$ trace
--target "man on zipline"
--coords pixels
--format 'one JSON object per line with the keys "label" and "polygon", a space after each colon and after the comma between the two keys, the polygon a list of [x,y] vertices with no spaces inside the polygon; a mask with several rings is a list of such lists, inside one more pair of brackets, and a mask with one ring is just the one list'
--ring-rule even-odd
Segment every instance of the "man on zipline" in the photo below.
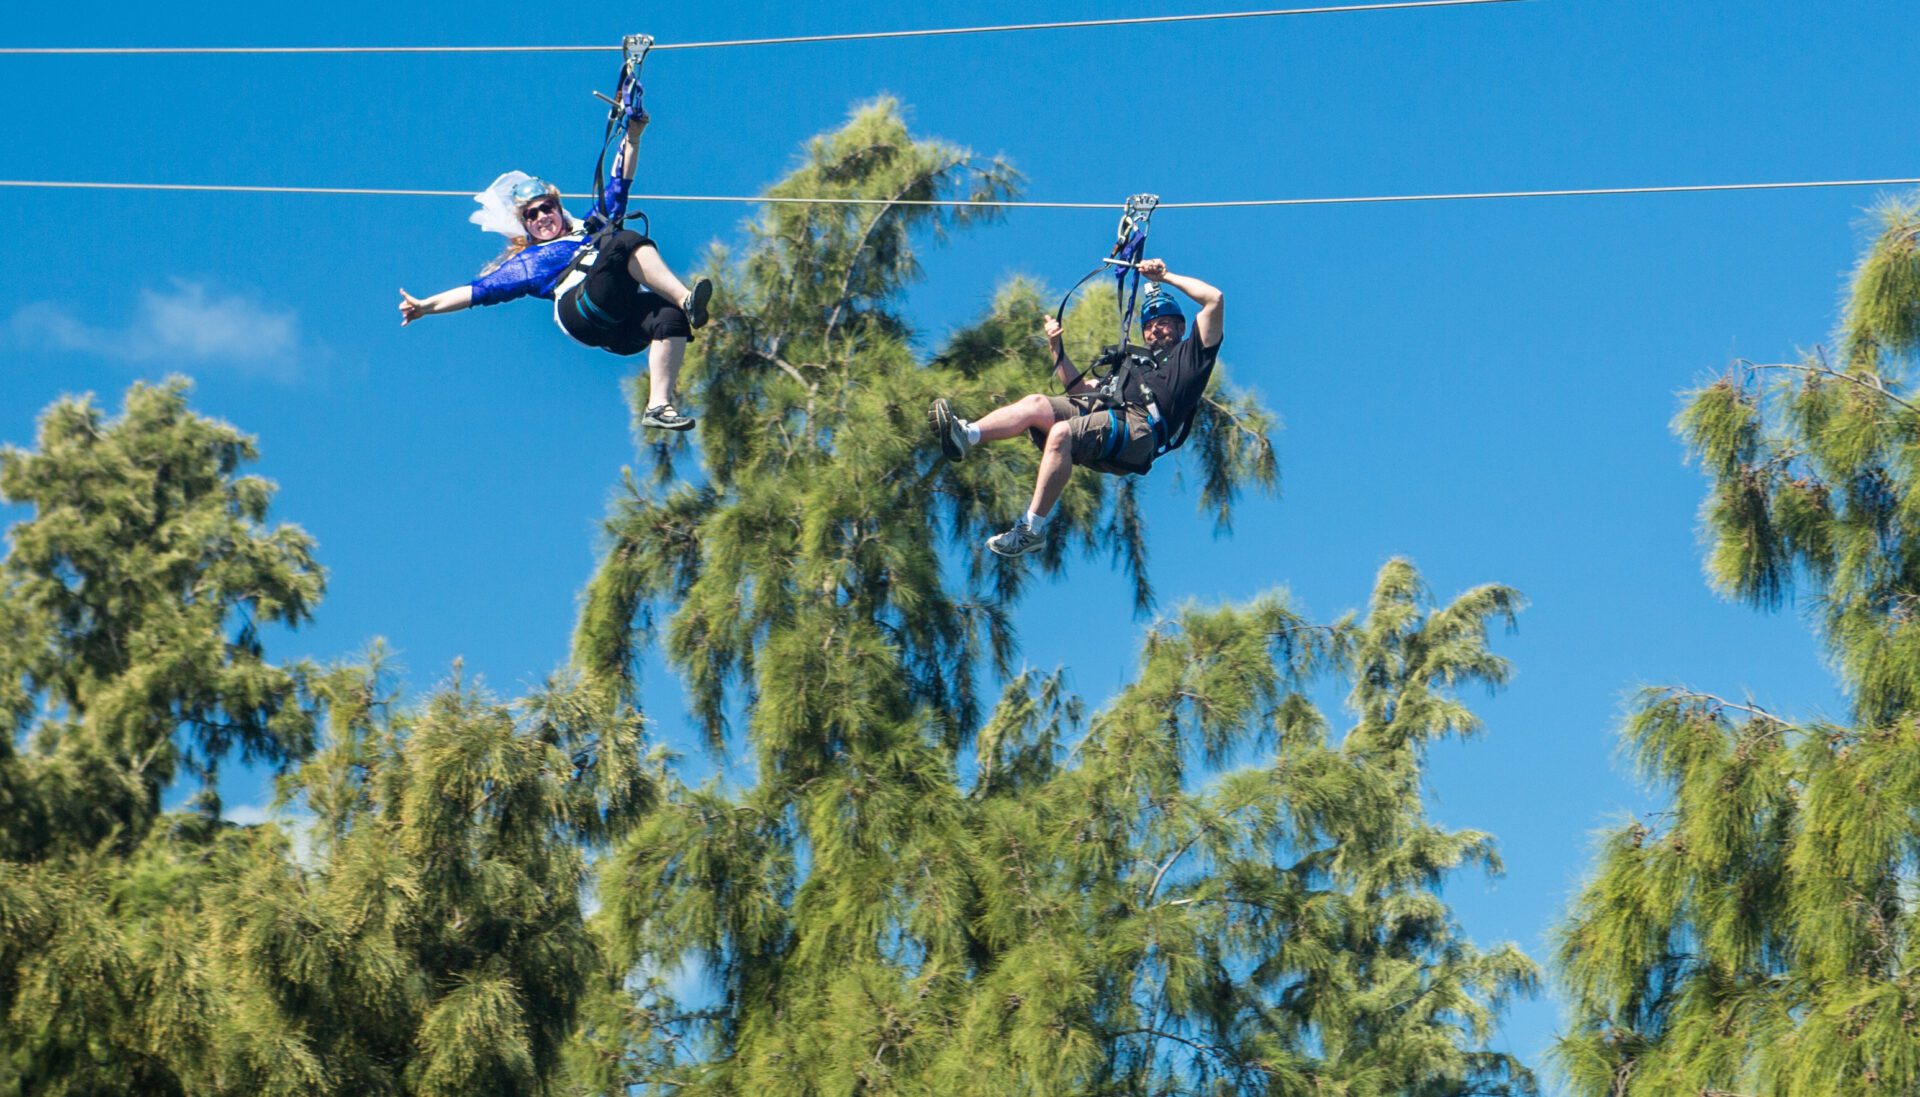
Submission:
{"label": "man on zipline", "polygon": [[[1223,334],[1223,292],[1200,279],[1170,273],[1161,259],[1140,260],[1138,272],[1155,285],[1139,313],[1145,355],[1122,360],[1102,385],[1092,383],[1066,358],[1059,321],[1049,316],[1043,326],[1065,396],[1029,395],[971,422],[956,416],[944,398],[934,401],[929,418],[946,458],[958,461],[975,445],[1030,432],[1043,451],[1028,511],[1007,531],[988,539],[987,547],[1002,557],[1035,552],[1043,546],[1046,521],[1075,464],[1111,474],[1145,473],[1154,459],[1184,443],[1212,373]],[[1177,303],[1160,289],[1165,285],[1179,290],[1200,306],[1190,335],[1183,338],[1186,321]]]}

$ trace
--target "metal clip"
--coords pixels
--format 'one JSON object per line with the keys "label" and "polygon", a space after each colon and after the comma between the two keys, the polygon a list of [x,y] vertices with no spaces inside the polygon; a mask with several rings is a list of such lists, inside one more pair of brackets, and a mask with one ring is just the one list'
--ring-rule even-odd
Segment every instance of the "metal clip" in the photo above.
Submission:
{"label": "metal clip", "polygon": [[1152,194],[1137,194],[1127,197],[1117,236],[1123,242],[1134,231],[1147,229],[1151,216],[1159,202],[1159,196]]}
{"label": "metal clip", "polygon": [[623,37],[623,51],[629,71],[636,75],[655,42],[652,36],[644,34],[631,34]]}

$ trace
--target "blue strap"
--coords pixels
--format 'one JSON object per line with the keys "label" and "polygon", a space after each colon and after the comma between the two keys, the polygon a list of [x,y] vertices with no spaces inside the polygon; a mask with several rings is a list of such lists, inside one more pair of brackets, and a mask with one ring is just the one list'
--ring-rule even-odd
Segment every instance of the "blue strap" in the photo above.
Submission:
{"label": "blue strap", "polygon": [[1106,411],[1106,428],[1108,428],[1108,440],[1106,440],[1106,453],[1100,453],[1100,460],[1105,461],[1115,454],[1127,440],[1127,422],[1119,416],[1119,409],[1110,406]]}
{"label": "blue strap", "polygon": [[576,311],[590,322],[603,327],[612,327],[617,326],[617,322],[593,305],[589,297],[584,284],[582,284],[576,296]]}
{"label": "blue strap", "polygon": [[[1135,229],[1120,249],[1117,258],[1134,265],[1117,267],[1117,291],[1123,291],[1124,300],[1120,316],[1120,340],[1123,345],[1127,342],[1135,309],[1141,277],[1137,265],[1144,251],[1146,236],[1145,230]],[[1127,286],[1129,273],[1132,277],[1131,287]]]}

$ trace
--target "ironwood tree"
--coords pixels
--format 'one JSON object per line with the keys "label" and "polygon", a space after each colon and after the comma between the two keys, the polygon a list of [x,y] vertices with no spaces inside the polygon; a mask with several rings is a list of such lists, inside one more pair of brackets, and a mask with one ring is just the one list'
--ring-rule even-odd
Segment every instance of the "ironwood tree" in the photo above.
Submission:
{"label": "ironwood tree", "polygon": [[1606,835],[1591,877],[1560,929],[1555,964],[1571,1003],[1573,1023],[1555,1051],[1574,1093],[1598,1095],[1697,1093],[1883,1095],[1920,1089],[1920,982],[1916,982],[1915,864],[1920,848],[1920,722],[1920,482],[1920,407],[1905,393],[1920,341],[1920,204],[1894,199],[1876,210],[1879,227],[1853,274],[1833,342],[1784,363],[1743,363],[1691,395],[1676,426],[1710,481],[1704,515],[1710,584],[1720,593],[1769,611],[1799,592],[1850,702],[1843,722],[1798,721],[1734,699],[1674,686],[1647,690],[1624,728],[1627,746],[1642,773],[1668,796],[1664,811]]}
{"label": "ironwood tree", "polygon": [[[0,697],[10,720],[0,764],[0,1094],[538,1094],[552,1092],[580,1000],[604,965],[581,912],[588,856],[638,819],[656,789],[658,761],[643,754],[640,717],[618,694],[565,678],[510,707],[455,679],[416,705],[396,706],[378,659],[331,669],[268,662],[261,628],[306,621],[322,590],[310,539],[293,526],[264,524],[272,486],[239,470],[255,454],[250,438],[187,409],[185,384],[136,385],[114,421],[85,400],[60,401],[42,417],[38,449],[0,456],[0,492],[31,512],[11,529],[0,582]],[[239,826],[226,819],[211,784],[230,755],[280,769],[288,821]],[[183,809],[163,813],[160,800],[182,777],[203,785]]]}
{"label": "ironwood tree", "polygon": [[[1434,889],[1458,865],[1494,863],[1488,837],[1433,828],[1420,812],[1419,759],[1424,743],[1475,724],[1449,687],[1505,674],[1484,644],[1485,622],[1511,614],[1517,597],[1495,586],[1432,610],[1406,564],[1389,566],[1365,622],[1312,627],[1279,600],[1181,614],[1150,631],[1137,681],[1088,720],[1060,677],[1017,671],[1013,613],[1034,577],[1066,573],[1077,549],[1119,560],[1148,606],[1147,527],[1136,480],[1076,474],[1059,508],[1053,543],[1031,562],[1003,563],[980,546],[1027,502],[1036,455],[1011,444],[949,464],[928,436],[923,411],[936,394],[978,411],[1035,390],[1048,371],[1038,287],[1009,282],[984,316],[923,357],[902,307],[920,239],[969,224],[979,213],[905,202],[1007,196],[1017,181],[1006,165],[912,135],[884,101],[809,146],[805,163],[769,193],[878,199],[874,206],[775,205],[754,225],[744,253],[710,257],[723,294],[685,377],[703,422],[698,470],[673,481],[686,451],[657,449],[653,478],[628,478],[576,631],[576,662],[592,680],[631,687],[637,644],[657,636],[711,745],[751,753],[751,788],[672,785],[661,804],[612,854],[599,877],[599,929],[615,962],[575,1052],[586,1092],[853,1094],[1444,1093],[1525,1091],[1531,1076],[1484,1044],[1498,1003],[1533,980],[1531,964],[1511,948],[1482,954],[1460,939]],[[1272,417],[1250,395],[1222,383],[1202,410],[1194,444],[1153,474],[1196,468],[1201,511],[1224,524],[1241,490],[1273,486]],[[1306,696],[1309,681],[1350,674],[1357,723],[1335,744]],[[1069,315],[1069,337],[1085,348],[1110,327],[1115,300],[1095,295]],[[981,692],[995,678],[1008,684],[991,705]]]}

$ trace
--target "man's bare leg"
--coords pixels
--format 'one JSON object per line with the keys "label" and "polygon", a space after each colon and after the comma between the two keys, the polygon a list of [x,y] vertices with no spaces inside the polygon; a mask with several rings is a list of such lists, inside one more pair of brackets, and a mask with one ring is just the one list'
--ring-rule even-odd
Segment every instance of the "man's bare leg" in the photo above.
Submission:
{"label": "man's bare leg", "polygon": [[1049,425],[1036,478],[1035,488],[1028,510],[1005,532],[988,539],[987,547],[997,554],[1011,557],[1042,550],[1046,543],[1045,530],[1049,514],[1066,486],[1072,470],[1071,454],[1072,432],[1066,420]]}
{"label": "man's bare leg", "polygon": [[1031,429],[1047,430],[1055,425],[1055,416],[1047,396],[1034,394],[990,412],[970,425],[978,429],[981,441],[996,441],[1017,436]]}
{"label": "man's bare leg", "polygon": [[1031,524],[1034,517],[1045,520],[1063,492],[1071,473],[1071,434],[1068,424],[1063,421],[1054,424],[1049,430],[1039,464],[1034,492],[1029,507],[1028,520]]}

